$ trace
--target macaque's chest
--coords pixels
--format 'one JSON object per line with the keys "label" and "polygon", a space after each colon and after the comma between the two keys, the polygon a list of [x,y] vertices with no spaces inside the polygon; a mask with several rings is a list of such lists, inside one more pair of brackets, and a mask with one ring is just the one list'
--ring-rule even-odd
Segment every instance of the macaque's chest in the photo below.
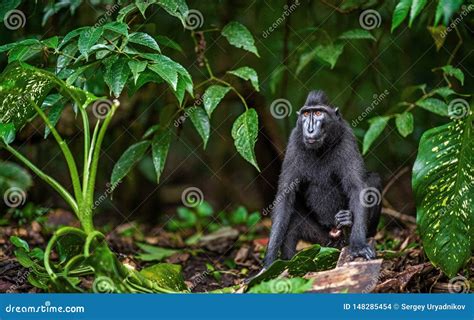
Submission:
{"label": "macaque's chest", "polygon": [[309,180],[302,191],[309,214],[322,225],[328,228],[334,227],[334,217],[337,212],[348,209],[348,199],[345,193],[341,182],[334,173],[328,172],[324,172]]}

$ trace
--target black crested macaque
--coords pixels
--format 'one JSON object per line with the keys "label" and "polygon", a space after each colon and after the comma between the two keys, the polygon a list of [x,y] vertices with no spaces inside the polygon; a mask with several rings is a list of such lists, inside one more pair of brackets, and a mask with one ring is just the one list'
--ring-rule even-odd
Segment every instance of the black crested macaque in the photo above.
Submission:
{"label": "black crested macaque", "polygon": [[380,203],[381,183],[379,176],[375,173],[367,172],[355,138],[349,125],[341,116],[338,109],[330,106],[323,91],[311,91],[305,103],[298,113],[297,123],[291,134],[282,167],[274,209],[272,213],[272,227],[264,264],[265,269],[271,265],[281,251],[281,259],[291,259],[296,251],[297,241],[302,240],[327,246],[342,247],[348,243],[352,258],[361,257],[372,260],[376,255],[374,250],[367,242],[367,238],[375,235],[381,209]]}

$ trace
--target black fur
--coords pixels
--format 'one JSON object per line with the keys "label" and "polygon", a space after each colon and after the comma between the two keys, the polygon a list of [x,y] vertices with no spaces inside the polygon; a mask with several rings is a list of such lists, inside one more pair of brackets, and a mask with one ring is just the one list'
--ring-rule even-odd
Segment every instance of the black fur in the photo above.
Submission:
{"label": "black fur", "polygon": [[[341,247],[349,241],[351,256],[371,259],[375,257],[375,251],[367,244],[367,238],[375,234],[380,214],[380,204],[367,208],[362,205],[360,198],[361,191],[371,186],[381,191],[381,183],[377,174],[367,172],[355,138],[348,123],[340,117],[339,113],[329,105],[325,94],[320,91],[312,91],[300,111],[296,126],[291,133],[279,181],[276,204],[272,214],[272,229],[265,259],[266,268],[277,258],[280,251],[282,259],[290,259],[295,253],[298,240],[302,240],[323,245]],[[309,121],[308,110],[325,112],[321,127],[321,138],[307,143],[307,127],[303,126],[303,121]],[[347,229],[347,234],[336,238],[330,237],[330,232],[338,227]],[[312,108],[321,105],[322,109]]]}

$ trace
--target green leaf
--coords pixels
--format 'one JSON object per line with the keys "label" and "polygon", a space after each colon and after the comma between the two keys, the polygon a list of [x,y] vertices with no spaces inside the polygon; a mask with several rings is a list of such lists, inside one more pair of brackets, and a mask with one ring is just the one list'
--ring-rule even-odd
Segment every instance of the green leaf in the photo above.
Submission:
{"label": "green leaf", "polygon": [[33,185],[33,181],[31,175],[23,168],[15,163],[6,161],[0,161],[0,191],[3,195],[9,188],[18,188],[25,192]]}
{"label": "green leaf", "polygon": [[331,66],[331,70],[334,67],[339,57],[342,53],[344,48],[344,43],[328,43],[330,44],[320,45],[316,46],[314,49],[301,55],[297,68],[296,73],[299,74],[304,67],[311,61],[316,58],[318,58],[327,63]]}
{"label": "green leaf", "polygon": [[185,227],[191,227],[195,226],[198,220],[196,215],[193,211],[186,207],[179,207],[177,210],[178,216],[184,223],[185,221]]}
{"label": "green leaf", "polygon": [[473,192],[472,177],[474,176],[473,129],[472,125],[473,117],[471,112],[469,116],[460,120],[456,120],[445,125],[428,130],[423,135],[420,142],[417,158],[414,165],[412,183],[416,201],[418,229],[422,238],[425,252],[433,264],[440,267],[449,277],[454,277],[471,257],[471,250],[474,246],[473,230],[474,226],[473,209]]}
{"label": "green leaf", "polygon": [[205,149],[210,135],[210,121],[206,113],[202,108],[195,106],[187,109],[186,113],[188,114],[194,126],[198,132],[202,139],[204,144],[203,148]]}
{"label": "green leaf", "polygon": [[253,228],[260,220],[260,213],[258,212],[252,212],[254,213],[250,214],[247,220],[246,224],[249,229]]}
{"label": "green leaf", "polygon": [[148,69],[156,73],[164,80],[175,90],[177,89],[178,77],[176,62],[165,56],[161,55],[153,55],[153,59],[154,64],[148,64]]}
{"label": "green leaf", "polygon": [[59,43],[59,38],[56,36],[46,39],[41,41],[45,46],[49,48],[56,49],[58,47]]}
{"label": "green leaf", "polygon": [[10,51],[8,57],[8,63],[12,63],[16,61],[25,61],[33,57],[39,53],[43,51],[41,46],[17,46]]}
{"label": "green leaf", "polygon": [[119,58],[114,61],[106,65],[106,70],[104,76],[104,80],[115,97],[119,97],[126,83],[129,76],[130,72],[128,65],[128,60],[125,58]]}
{"label": "green leaf", "polygon": [[182,23],[184,27],[185,24],[185,20],[187,12],[188,14],[189,9],[186,3],[186,1],[182,0],[159,0],[158,3],[161,7],[171,15],[177,17]]}
{"label": "green leaf", "polygon": [[393,32],[405,19],[407,17],[412,4],[412,0],[400,0],[396,6],[393,13],[392,20],[391,32]]}
{"label": "green leaf", "polygon": [[[14,123],[16,130],[20,129],[25,123],[35,116],[36,112],[31,104],[30,99],[41,105],[48,94],[54,87],[63,87],[65,94],[70,93],[83,97],[82,91],[75,88],[66,88],[66,85],[50,73],[30,66],[26,64],[13,63],[9,65],[0,76],[0,124]],[[8,133],[11,138],[11,127],[3,126],[2,130],[3,134]]]}
{"label": "green leaf", "polygon": [[445,86],[447,87],[442,87],[432,90],[432,93],[438,94],[439,95],[446,99],[447,98],[451,95],[456,94],[456,92],[449,87]]}
{"label": "green leaf", "polygon": [[146,61],[130,60],[128,63],[128,65],[133,74],[134,82],[136,85],[139,76],[141,72],[142,72],[146,69],[147,63]]}
{"label": "green leaf", "polygon": [[234,140],[235,147],[242,157],[250,163],[260,172],[256,159],[254,148],[257,139],[258,133],[258,119],[257,112],[253,109],[249,109],[246,111],[236,119],[233,125],[231,134]]}
{"label": "green leaf", "polygon": [[162,174],[166,160],[171,141],[171,134],[170,130],[163,130],[165,131],[160,131],[154,135],[152,142],[152,158],[156,173],[157,177],[157,183],[159,182],[161,174]]}
{"label": "green leaf", "polygon": [[253,87],[254,87],[257,92],[259,91],[259,83],[258,76],[255,70],[249,67],[246,66],[230,71],[227,72],[248,81],[249,79],[251,82]]}
{"label": "green leaf", "polygon": [[386,126],[390,117],[386,116],[377,116],[379,117],[374,117],[369,120],[370,126],[367,132],[365,133],[363,143],[363,154],[366,154],[370,147],[380,134],[382,133]]}
{"label": "green leaf", "polygon": [[338,37],[340,39],[350,40],[351,39],[361,39],[376,40],[374,36],[367,30],[363,29],[352,29],[354,30],[349,30],[345,32]]}
{"label": "green leaf", "polygon": [[176,50],[180,52],[183,52],[183,50],[181,46],[176,42],[168,37],[161,35],[156,35],[155,38],[158,43],[166,47]]}
{"label": "green leaf", "polygon": [[16,247],[18,248],[22,248],[27,252],[31,251],[30,250],[28,243],[24,240],[19,237],[15,236],[11,236],[10,238],[10,242]]}
{"label": "green leaf", "polygon": [[413,115],[409,112],[405,112],[397,115],[395,119],[396,125],[399,132],[403,137],[406,137],[413,132],[414,126],[414,119]]}
{"label": "green leaf", "polygon": [[259,294],[266,293],[278,293],[282,294],[295,293],[303,293],[311,289],[314,279],[294,278],[281,278],[277,279],[274,279],[267,281],[261,283],[251,288],[247,293],[255,293]]}
{"label": "green leaf", "polygon": [[252,287],[260,282],[269,280],[280,276],[285,270],[292,276],[302,276],[309,272],[316,272],[331,269],[335,267],[340,253],[338,249],[327,247],[321,247],[318,243],[299,252],[290,260],[276,260],[267,270],[255,277],[250,281],[248,286]]}
{"label": "green leaf", "polygon": [[232,45],[238,48],[241,48],[248,51],[254,53],[259,58],[259,54],[257,49],[255,46],[255,42],[253,37],[249,30],[243,25],[235,21],[233,21],[228,24],[222,29],[221,33],[228,41]]}
{"label": "green leaf", "polygon": [[435,17],[434,26],[439,25],[438,24],[443,16],[444,17],[443,21],[444,25],[448,25],[450,20],[454,13],[456,13],[464,2],[464,0],[439,0],[435,15]]}
{"label": "green leaf", "polygon": [[196,211],[199,217],[211,217],[214,212],[213,208],[212,207],[208,202],[204,201],[203,201],[196,207]]}
{"label": "green leaf", "polygon": [[84,31],[90,29],[90,27],[82,27],[77,29],[76,29],[69,32],[62,40],[59,46],[59,50],[60,49],[67,43],[71,40],[78,36]]}
{"label": "green leaf", "polygon": [[12,10],[16,8],[20,5],[21,1],[22,0],[4,0],[0,2],[0,20],[3,21],[4,21],[5,17],[5,15],[7,12]]}
{"label": "green leaf", "polygon": [[138,259],[144,261],[160,261],[166,258],[171,256],[180,251],[176,250],[159,247],[154,246],[142,243],[136,243],[136,244],[140,249],[144,251],[144,253],[140,253],[135,257]]}
{"label": "green leaf", "polygon": [[[60,94],[51,94],[47,96],[43,103],[42,108],[47,110],[47,116],[50,122],[55,127],[60,118],[61,114],[65,107],[65,99],[62,98]],[[50,130],[49,126],[45,126],[44,138],[46,139],[50,134]]]}
{"label": "green leaf", "polygon": [[103,29],[112,31],[118,34],[125,35],[123,36],[128,37],[128,26],[126,23],[120,22],[112,22],[105,24],[103,27]]}
{"label": "green leaf", "polygon": [[129,35],[128,41],[137,44],[144,46],[157,51],[160,52],[160,48],[158,44],[155,39],[148,34],[147,33],[139,32],[135,32]]}
{"label": "green leaf", "polygon": [[13,142],[15,138],[15,133],[16,133],[15,129],[15,125],[12,123],[8,123],[6,124],[0,123],[0,137],[3,142],[4,143],[8,145],[9,144]]}
{"label": "green leaf", "polygon": [[464,85],[464,75],[462,71],[458,68],[456,68],[450,65],[446,65],[441,68],[443,72],[447,75],[452,76],[459,80],[461,83],[461,85]]}
{"label": "green leaf", "polygon": [[213,112],[217,106],[228,92],[229,92],[230,88],[218,85],[213,85],[209,87],[208,87],[204,93],[203,96],[204,109],[205,109],[210,119]]}
{"label": "green leaf", "polygon": [[230,217],[230,222],[231,220],[232,225],[236,225],[245,224],[247,220],[248,216],[248,212],[246,208],[242,206],[240,206],[235,210],[233,211]]}
{"label": "green leaf", "polygon": [[140,274],[149,280],[155,283],[160,287],[173,291],[180,292],[187,291],[187,287],[182,274],[180,265],[164,263],[160,263],[143,269],[140,272]]}
{"label": "green leaf", "polygon": [[131,170],[141,159],[147,150],[150,145],[150,141],[141,141],[130,146],[122,155],[114,166],[111,177],[111,184],[115,185],[125,177]]}
{"label": "green leaf", "polygon": [[416,105],[423,108],[424,109],[442,116],[448,116],[448,105],[444,102],[441,100],[434,98],[425,98],[427,99],[417,100]]}
{"label": "green leaf", "polygon": [[87,61],[90,49],[93,45],[97,44],[99,40],[103,33],[103,28],[101,27],[91,27],[86,29],[81,32],[79,37],[78,46],[80,52],[86,59]]}
{"label": "green leaf", "polygon": [[409,27],[411,27],[415,19],[421,12],[427,3],[427,0],[413,0],[411,6],[409,22]]}

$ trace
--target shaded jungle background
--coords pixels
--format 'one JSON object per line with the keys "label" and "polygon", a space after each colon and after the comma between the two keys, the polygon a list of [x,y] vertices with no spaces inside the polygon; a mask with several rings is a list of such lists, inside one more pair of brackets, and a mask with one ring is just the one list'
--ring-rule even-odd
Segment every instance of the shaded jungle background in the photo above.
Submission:
{"label": "shaded jungle background", "polygon": [[[243,205],[250,212],[263,212],[274,200],[281,165],[288,136],[295,124],[296,114],[311,89],[322,89],[351,125],[362,149],[362,140],[369,126],[368,118],[395,112],[399,107],[399,103],[406,100],[415,85],[426,84],[428,88],[437,87],[443,80],[443,75],[432,70],[450,63],[465,74],[464,87],[453,81],[453,90],[472,94],[474,87],[474,21],[472,13],[463,19],[461,28],[448,34],[438,48],[429,27],[432,23],[431,0],[410,29],[405,22],[395,31],[390,32],[393,10],[398,1],[195,1],[189,0],[187,5],[203,14],[203,31],[236,20],[246,26],[254,36],[261,57],[230,47],[219,33],[204,32],[204,40],[196,46],[188,31],[175,19],[155,6],[147,14],[147,20],[137,16],[144,31],[153,34],[158,30],[181,46],[181,52],[163,49],[188,70],[196,83],[206,79],[206,69],[199,59],[199,50],[204,50],[216,74],[247,65],[255,69],[259,75],[260,91],[255,93],[249,82],[231,81],[258,113],[260,130],[255,150],[261,173],[240,157],[235,148],[230,128],[244,108],[237,96],[229,94],[215,111],[211,123],[211,136],[206,149],[193,125],[184,118],[176,126],[164,171],[157,186],[151,156],[145,157],[98,209],[95,218],[97,225],[110,230],[135,220],[149,228],[158,228],[175,216],[177,208],[182,206],[182,191],[190,187],[198,188],[215,212],[232,211]],[[364,157],[368,168],[381,174],[385,186],[383,204],[388,209],[383,218],[383,227],[415,231],[405,225],[413,225],[416,210],[411,188],[411,169],[415,160],[421,134],[428,129],[446,123],[446,119],[415,107],[413,133],[403,138],[391,121]],[[164,86],[149,84],[131,98],[125,91],[120,98],[121,106],[105,140],[98,180],[98,190],[105,189],[114,165],[126,148],[139,140],[148,128],[159,120],[161,112],[176,102],[172,92]],[[53,1],[28,1],[19,7],[27,16],[26,26],[13,32],[0,26],[0,45],[33,36],[47,37],[61,35],[80,26],[93,25],[108,14],[115,15],[114,1],[72,1],[52,12]],[[324,39],[335,39],[345,31],[361,27],[360,14],[364,8],[375,8],[380,16],[379,25],[370,30],[376,40],[364,39],[347,40],[333,67],[323,60],[313,59],[300,69],[302,56]],[[68,186],[67,168],[53,141],[43,142],[43,127],[40,121],[33,121],[16,140],[23,144],[21,151]],[[40,179],[34,178],[34,187],[28,191],[27,202],[46,208],[67,207]],[[78,155],[83,151],[79,140],[81,128],[76,124],[72,110],[65,110],[57,127]],[[275,116],[271,106],[279,99],[286,99],[285,106],[291,112],[285,117]],[[0,54],[0,70],[7,65],[7,56]],[[107,95],[107,89],[99,84],[93,91]],[[42,55],[36,60],[39,65],[48,61],[48,56]],[[15,161],[7,153],[1,152],[1,159]],[[264,223],[263,236],[269,231],[269,223]],[[101,83],[102,74],[97,74],[97,83]],[[402,219],[393,217],[402,214]]]}

